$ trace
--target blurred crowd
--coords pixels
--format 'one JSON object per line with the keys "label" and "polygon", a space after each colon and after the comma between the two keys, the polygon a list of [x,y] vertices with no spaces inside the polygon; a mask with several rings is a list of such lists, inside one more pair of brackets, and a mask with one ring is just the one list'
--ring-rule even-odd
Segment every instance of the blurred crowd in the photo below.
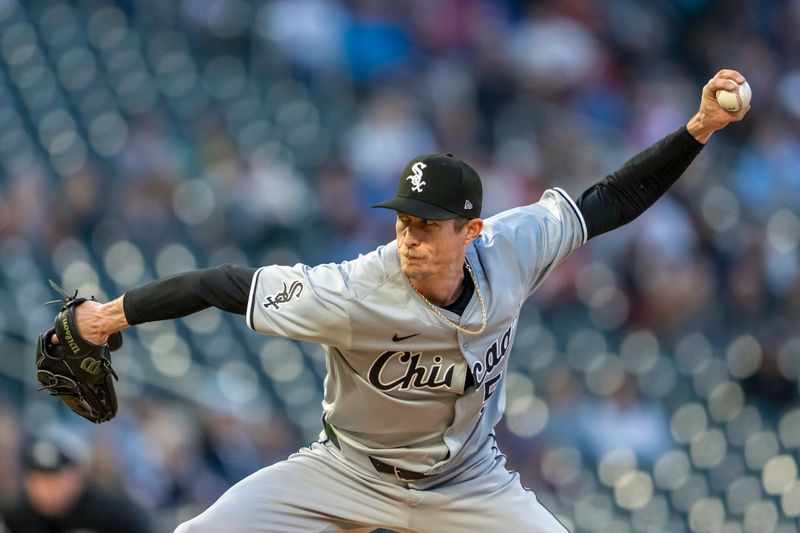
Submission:
{"label": "blurred crowd", "polygon": [[35,391],[32,360],[35,338],[53,320],[47,278],[104,299],[168,273],[231,262],[248,265],[339,262],[392,239],[393,219],[370,204],[392,195],[405,161],[423,152],[450,151],[476,167],[485,183],[484,216],[537,199],[546,188],[557,185],[575,197],[631,156],[685,123],[697,107],[701,87],[719,68],[735,68],[746,76],[755,94],[748,117],[715,136],[672,191],[632,224],[588,243],[557,269],[524,310],[507,385],[507,419],[497,428],[500,445],[544,503],[578,531],[795,531],[800,508],[797,474],[800,283],[800,99],[800,1],[604,0],[330,0],[36,1],[2,0],[0,4],[0,489],[0,502],[14,502],[22,492],[26,445],[46,428],[73,433],[92,451],[83,464],[91,483],[131,499],[151,520],[150,528],[165,531],[209,505],[226,487],[317,437],[324,362],[315,347],[248,334],[240,318],[209,311],[188,319],[129,331],[119,356],[121,411],[116,420],[96,428],[57,407],[57,401]]}

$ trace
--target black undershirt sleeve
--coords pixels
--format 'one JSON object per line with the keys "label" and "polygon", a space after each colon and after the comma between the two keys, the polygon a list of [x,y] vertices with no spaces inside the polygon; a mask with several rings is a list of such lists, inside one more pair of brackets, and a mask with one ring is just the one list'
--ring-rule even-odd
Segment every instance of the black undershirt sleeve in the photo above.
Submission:
{"label": "black undershirt sleeve", "polygon": [[691,135],[684,126],[651,146],[628,161],[619,169],[585,191],[576,202],[586,223],[588,239],[617,228],[632,221],[646,210],[672,186],[688,167],[704,146]]}
{"label": "black undershirt sleeve", "polygon": [[128,323],[134,325],[149,322],[183,317],[210,307],[215,307],[228,312],[245,315],[251,283],[257,269],[225,264],[218,267],[192,271],[162,278],[126,292],[123,299],[123,307]]}

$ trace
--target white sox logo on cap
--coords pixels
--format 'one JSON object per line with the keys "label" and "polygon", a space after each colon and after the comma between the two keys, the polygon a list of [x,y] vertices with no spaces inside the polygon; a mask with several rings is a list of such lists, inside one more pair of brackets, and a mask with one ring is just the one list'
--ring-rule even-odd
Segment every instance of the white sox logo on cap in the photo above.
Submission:
{"label": "white sox logo on cap", "polygon": [[416,162],[412,167],[413,175],[406,176],[406,179],[411,181],[412,185],[411,190],[422,193],[422,187],[427,183],[422,180],[423,175],[422,171],[427,165],[422,162]]}

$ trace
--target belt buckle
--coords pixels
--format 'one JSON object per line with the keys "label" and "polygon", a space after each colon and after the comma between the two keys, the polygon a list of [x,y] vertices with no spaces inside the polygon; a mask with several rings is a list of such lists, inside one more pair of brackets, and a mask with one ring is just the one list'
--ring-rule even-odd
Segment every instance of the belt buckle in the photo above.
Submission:
{"label": "belt buckle", "polygon": [[404,478],[400,475],[400,470],[397,466],[393,466],[394,473],[396,477],[396,478],[405,483],[411,483],[413,480],[408,479]]}

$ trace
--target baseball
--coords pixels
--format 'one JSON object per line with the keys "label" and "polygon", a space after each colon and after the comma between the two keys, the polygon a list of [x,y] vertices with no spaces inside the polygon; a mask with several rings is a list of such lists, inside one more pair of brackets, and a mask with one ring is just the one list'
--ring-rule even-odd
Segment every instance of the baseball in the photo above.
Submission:
{"label": "baseball", "polygon": [[751,89],[746,80],[743,84],[739,84],[733,91],[719,90],[716,93],[716,98],[721,107],[727,111],[732,113],[736,113],[743,109],[746,109],[750,102],[751,96]]}

